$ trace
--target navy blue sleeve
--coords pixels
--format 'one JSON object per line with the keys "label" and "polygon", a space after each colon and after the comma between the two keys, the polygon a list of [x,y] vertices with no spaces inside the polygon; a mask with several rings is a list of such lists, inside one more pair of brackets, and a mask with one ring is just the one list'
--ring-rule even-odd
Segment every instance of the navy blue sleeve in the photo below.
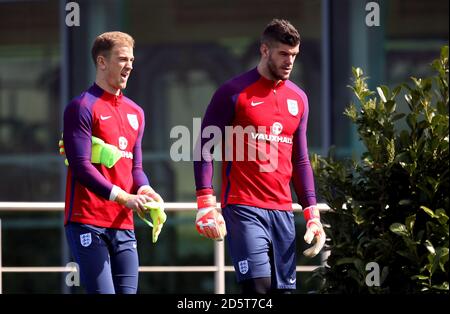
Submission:
{"label": "navy blue sleeve", "polygon": [[113,185],[103,177],[99,171],[92,165],[91,160],[92,138],[92,113],[89,106],[80,102],[79,100],[73,100],[66,108],[64,112],[64,127],[63,136],[65,153],[69,162],[69,166],[75,179],[90,190],[106,199],[109,199]]}
{"label": "navy blue sleeve", "polygon": [[133,151],[133,166],[132,170],[133,184],[133,191],[135,194],[140,186],[146,185],[150,185],[149,180],[143,169],[142,162],[142,140],[145,127],[145,118],[143,110],[139,110],[142,120],[142,121]]}
{"label": "navy blue sleeve", "polygon": [[[213,162],[212,157],[214,146],[220,142],[223,138],[225,126],[230,125],[234,117],[235,105],[235,100],[233,100],[233,94],[230,90],[230,88],[224,85],[215,92],[209,105],[208,106],[202,122],[200,133],[195,146],[194,153],[194,172],[196,188],[198,190],[208,188],[212,188],[213,168]],[[214,131],[220,131],[220,134]]]}
{"label": "navy blue sleeve", "polygon": [[293,170],[293,185],[301,206],[305,208],[312,205],[316,205],[316,196],[315,191],[314,178],[308,154],[307,137],[306,133],[309,111],[308,101],[306,95],[302,93],[301,97],[303,101],[304,111],[297,130],[294,135],[293,142],[292,160]]}

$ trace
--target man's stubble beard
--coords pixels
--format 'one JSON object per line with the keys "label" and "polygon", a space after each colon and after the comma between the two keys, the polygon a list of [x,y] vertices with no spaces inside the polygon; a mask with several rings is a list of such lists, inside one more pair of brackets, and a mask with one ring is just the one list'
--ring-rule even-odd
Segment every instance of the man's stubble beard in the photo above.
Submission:
{"label": "man's stubble beard", "polygon": [[268,61],[267,63],[268,69],[272,76],[275,80],[283,80],[283,81],[288,79],[289,77],[289,75],[286,76],[288,77],[284,77],[278,74],[277,68],[275,64],[272,60],[271,56],[269,55]]}

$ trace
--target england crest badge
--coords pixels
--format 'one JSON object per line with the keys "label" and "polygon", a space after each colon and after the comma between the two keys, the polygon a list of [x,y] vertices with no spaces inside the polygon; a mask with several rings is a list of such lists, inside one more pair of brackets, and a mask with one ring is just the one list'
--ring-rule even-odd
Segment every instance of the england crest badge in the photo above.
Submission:
{"label": "england crest badge", "polygon": [[92,238],[91,233],[80,234],[80,242],[83,247],[88,247],[92,242]]}
{"label": "england crest badge", "polygon": [[138,119],[136,114],[127,114],[127,116],[129,123],[134,130],[138,130],[139,126],[139,124]]}
{"label": "england crest badge", "polygon": [[248,262],[247,260],[243,260],[238,262],[239,270],[241,274],[245,274],[247,273],[249,268],[248,266]]}
{"label": "england crest badge", "polygon": [[289,113],[295,116],[298,114],[298,104],[296,100],[288,99],[287,100],[287,104]]}

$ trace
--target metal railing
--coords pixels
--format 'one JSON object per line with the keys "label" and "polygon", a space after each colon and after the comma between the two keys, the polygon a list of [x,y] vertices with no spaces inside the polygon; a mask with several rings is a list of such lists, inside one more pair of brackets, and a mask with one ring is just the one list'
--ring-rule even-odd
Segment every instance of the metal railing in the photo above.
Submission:
{"label": "metal railing", "polygon": [[[217,294],[225,294],[225,272],[229,272],[234,271],[234,267],[225,265],[225,252],[224,241],[214,241],[214,265],[210,266],[139,266],[139,272],[214,272],[214,292]],[[11,212],[62,212],[64,209],[64,202],[0,202],[0,212],[8,211]],[[0,295],[2,292],[2,273],[25,273],[48,272],[71,272],[76,270],[74,268],[66,267],[27,267],[3,266],[2,261],[2,225],[0,220]],[[185,212],[190,211],[194,213],[196,209],[196,203],[191,202],[189,203],[165,203],[165,208],[166,212]],[[310,272],[321,266],[296,266],[296,272]],[[325,204],[317,204],[320,211],[329,210],[329,207]],[[293,204],[294,211],[301,211],[301,207],[297,204]],[[220,208],[220,204],[216,205]]]}

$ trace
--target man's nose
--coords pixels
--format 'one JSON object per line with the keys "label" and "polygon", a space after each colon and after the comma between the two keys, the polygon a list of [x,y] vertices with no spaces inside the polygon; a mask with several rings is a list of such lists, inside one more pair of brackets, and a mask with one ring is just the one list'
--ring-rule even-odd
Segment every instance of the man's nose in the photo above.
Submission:
{"label": "man's nose", "polygon": [[295,60],[295,56],[289,56],[288,59],[288,64],[291,65],[293,64]]}

